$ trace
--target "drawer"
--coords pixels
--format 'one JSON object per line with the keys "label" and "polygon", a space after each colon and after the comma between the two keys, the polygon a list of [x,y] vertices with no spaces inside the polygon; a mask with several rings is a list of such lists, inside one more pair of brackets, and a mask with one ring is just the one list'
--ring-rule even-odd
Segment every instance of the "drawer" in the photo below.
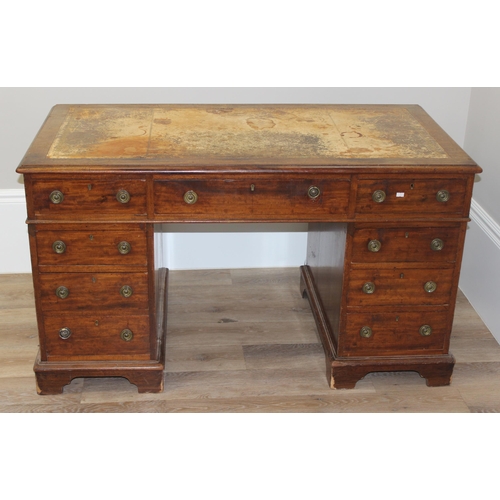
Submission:
{"label": "drawer", "polygon": [[377,216],[404,215],[408,217],[418,218],[425,214],[448,216],[468,216],[464,212],[467,184],[466,179],[416,179],[412,180],[396,178],[378,179],[360,179],[358,184],[355,214]]}
{"label": "drawer", "polygon": [[179,219],[198,221],[237,220],[319,220],[328,219],[332,215],[343,216],[347,213],[349,202],[350,180],[344,179],[289,178],[280,180],[273,177],[257,177],[251,180],[231,179],[219,179],[199,180],[195,179],[155,180],[154,187],[155,213],[165,220],[175,220]]}
{"label": "drawer", "polygon": [[32,186],[33,210],[36,219],[59,220],[63,219],[74,220],[97,220],[110,217],[121,220],[143,218],[147,214],[146,203],[146,179],[115,178],[94,180],[89,178],[81,180],[34,180]]}
{"label": "drawer", "polygon": [[422,269],[390,268],[377,270],[363,269],[351,270],[347,290],[347,302],[348,306],[401,305],[442,305],[449,304],[454,269]]}
{"label": "drawer", "polygon": [[354,230],[352,241],[352,263],[401,262],[455,262],[459,246],[460,226],[456,225],[448,227],[439,227],[363,228]]}
{"label": "drawer", "polygon": [[150,344],[149,317],[145,315],[130,315],[112,316],[96,311],[93,315],[63,314],[55,314],[45,313],[44,318],[44,328],[45,332],[44,341],[45,351],[48,361],[91,360],[145,360],[150,358]]}
{"label": "drawer", "polygon": [[148,273],[48,273],[39,275],[41,303],[43,311],[75,311],[89,309],[108,309],[117,308],[124,312],[132,310],[147,310],[149,305],[148,298]]}
{"label": "drawer", "polygon": [[373,312],[351,313],[347,314],[345,333],[340,335],[339,342],[339,356],[386,356],[407,354],[411,355],[444,354],[447,348],[448,328],[448,307],[438,311],[396,311],[387,313]]}
{"label": "drawer", "polygon": [[38,230],[36,234],[37,252],[39,265],[134,265],[147,266],[147,240],[145,231],[65,231],[63,225],[60,230]]}

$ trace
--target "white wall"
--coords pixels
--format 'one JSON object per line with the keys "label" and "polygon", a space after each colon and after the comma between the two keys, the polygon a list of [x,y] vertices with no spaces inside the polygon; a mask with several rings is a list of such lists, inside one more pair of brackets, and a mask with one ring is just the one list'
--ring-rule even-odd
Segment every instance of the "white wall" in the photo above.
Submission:
{"label": "white wall", "polygon": [[[22,190],[22,178],[15,173],[15,169],[52,106],[59,103],[364,103],[371,104],[386,103],[419,104],[462,146],[464,141],[471,88],[381,88],[0,88],[0,149],[2,153],[0,165],[0,190]],[[306,225],[302,224],[289,225],[227,225],[195,226],[198,231],[193,232],[194,226],[167,226],[170,233],[164,242],[165,253],[163,262],[172,269],[236,267],[277,267],[298,266],[304,262],[306,250]],[[0,273],[19,272],[31,272],[27,249],[20,243],[22,248],[15,248],[3,242],[0,248]],[[20,242],[26,241],[26,230],[19,219],[19,206],[13,219],[8,204],[9,197],[4,197],[3,209],[0,215],[0,232],[3,241],[8,234]],[[20,197],[23,191],[12,191]]]}
{"label": "white wall", "polygon": [[483,173],[476,176],[470,222],[466,240],[460,283],[460,287],[496,339],[500,342],[500,294],[499,290],[500,276],[500,161],[498,153],[500,130],[500,88],[473,88],[471,95],[470,106],[465,139],[465,149],[483,169]]}
{"label": "white wall", "polygon": [[473,157],[477,163],[483,167],[484,172],[477,176],[474,188],[474,198],[482,207],[496,222],[500,224],[500,198],[499,194],[500,182],[500,158],[498,148],[500,140],[500,88],[472,88],[464,145],[469,155]]}

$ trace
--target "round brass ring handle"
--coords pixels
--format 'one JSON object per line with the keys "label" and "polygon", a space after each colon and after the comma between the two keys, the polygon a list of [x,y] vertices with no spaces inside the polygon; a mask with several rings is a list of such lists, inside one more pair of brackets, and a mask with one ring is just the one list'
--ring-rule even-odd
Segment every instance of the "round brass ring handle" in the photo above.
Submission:
{"label": "round brass ring handle", "polygon": [[129,202],[131,197],[130,198],[130,194],[127,191],[122,189],[117,192],[116,197],[117,201],[123,204],[125,204]]}
{"label": "round brass ring handle", "polygon": [[66,299],[69,295],[69,290],[67,287],[63,286],[59,286],[56,290],[56,296],[62,299]]}
{"label": "round brass ring handle", "polygon": [[363,326],[360,330],[360,336],[364,338],[370,338],[373,334],[372,330],[371,328],[367,326]]}
{"label": "round brass ring handle", "polygon": [[133,332],[129,329],[124,329],[120,334],[121,339],[127,342],[131,341],[133,337]]}
{"label": "round brass ring handle", "polygon": [[117,247],[120,254],[124,255],[128,254],[131,250],[131,245],[127,241],[123,241],[119,243]]}
{"label": "round brass ring handle", "polygon": [[370,240],[368,244],[368,250],[371,252],[378,252],[381,248],[381,242],[377,240]]}
{"label": "round brass ring handle", "polygon": [[133,293],[132,287],[129,286],[129,285],[125,285],[121,287],[120,292],[121,295],[126,298],[129,298]]}
{"label": "round brass ring handle", "polygon": [[308,188],[308,193],[307,193],[310,199],[314,199],[318,198],[321,194],[321,193],[320,189],[316,186],[312,186]]}
{"label": "round brass ring handle", "polygon": [[53,251],[58,254],[63,254],[66,250],[66,244],[62,241],[58,240],[54,242],[52,246]]}
{"label": "round brass ring handle", "polygon": [[422,325],[419,329],[419,331],[420,335],[425,336],[430,336],[432,332],[432,328],[428,325]]}
{"label": "round brass ring handle", "polygon": [[190,190],[191,191],[187,191],[184,195],[184,200],[186,203],[191,205],[196,203],[198,199],[198,195],[194,191]]}
{"label": "round brass ring handle", "polygon": [[373,201],[380,203],[384,202],[386,198],[386,193],[382,190],[377,190],[373,192],[372,197]]}
{"label": "round brass ring handle", "polygon": [[372,282],[367,282],[363,285],[362,289],[365,294],[373,294],[375,291],[375,284]]}
{"label": "round brass ring handle", "polygon": [[450,198],[450,193],[446,190],[439,190],[436,195],[436,197],[437,201],[442,202],[447,202]]}
{"label": "round brass ring handle", "polygon": [[68,339],[71,335],[72,334],[71,330],[67,327],[64,327],[59,330],[59,337],[64,340]]}
{"label": "round brass ring handle", "polygon": [[437,285],[436,283],[432,281],[429,281],[424,284],[424,289],[427,293],[431,293],[435,291],[437,289]]}
{"label": "round brass ring handle", "polygon": [[444,246],[444,242],[440,238],[436,238],[431,241],[431,249],[434,251],[440,251],[442,250]]}
{"label": "round brass ring handle", "polygon": [[55,190],[51,192],[49,196],[50,201],[54,204],[59,204],[64,200],[64,196],[62,192],[58,190]]}

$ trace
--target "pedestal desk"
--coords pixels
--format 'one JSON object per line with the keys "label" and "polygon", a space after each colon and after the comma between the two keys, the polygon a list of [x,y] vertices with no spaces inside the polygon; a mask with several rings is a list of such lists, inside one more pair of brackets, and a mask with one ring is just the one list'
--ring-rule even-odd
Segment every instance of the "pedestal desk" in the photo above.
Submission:
{"label": "pedestal desk", "polygon": [[167,269],[157,269],[154,260],[154,224],[202,222],[309,222],[307,259],[297,276],[300,291],[309,301],[325,351],[328,384],[333,388],[351,388],[370,371],[418,371],[430,386],[449,384],[455,362],[449,348],[462,254],[475,175],[482,169],[417,105],[59,105],[54,106],[17,170],[24,178],[40,349],[34,366],[39,394],[58,394],[74,377],[125,377],[142,392],[162,392],[166,329]]}

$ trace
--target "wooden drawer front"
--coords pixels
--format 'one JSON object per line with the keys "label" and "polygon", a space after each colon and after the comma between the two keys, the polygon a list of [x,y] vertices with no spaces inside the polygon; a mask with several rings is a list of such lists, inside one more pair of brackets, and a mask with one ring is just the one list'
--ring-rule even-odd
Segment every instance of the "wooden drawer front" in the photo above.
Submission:
{"label": "wooden drawer front", "polygon": [[[66,265],[141,265],[145,266],[147,262],[146,235],[144,231],[118,231],[114,232],[108,231],[65,231],[63,227],[58,231],[49,231],[41,230],[37,232],[37,252],[40,265],[53,265],[57,264]],[[124,254],[120,253],[118,245],[123,242],[130,243],[130,251]],[[65,248],[63,253],[56,253],[53,247],[55,242],[63,242]],[[60,250],[60,245],[56,245]]]}
{"label": "wooden drawer front", "polygon": [[[91,217],[95,220],[106,218],[121,219],[133,219],[146,216],[146,181],[142,179],[129,179],[125,178],[97,180],[89,179],[83,180],[34,180],[33,185],[33,205],[35,218],[40,219],[58,220],[65,219],[87,219]],[[63,199],[58,203],[53,203],[50,198],[50,194],[57,191],[63,194]],[[117,198],[118,193],[122,193],[122,203]],[[126,202],[127,196],[124,191],[128,193],[130,199]]]}
{"label": "wooden drawer front", "polygon": [[357,263],[402,262],[455,262],[458,246],[460,229],[457,225],[450,227],[442,227],[420,228],[413,227],[391,228],[356,229],[353,236],[352,262]]}
{"label": "wooden drawer front", "polygon": [[[331,215],[345,215],[348,209],[350,184],[349,180],[343,179],[336,180],[296,179],[282,181],[270,178],[258,178],[254,180],[222,180],[218,179],[202,181],[198,180],[156,180],[154,186],[155,213],[165,219],[180,219],[207,221],[212,220],[289,220],[324,219]],[[190,204],[185,201],[185,194],[191,192],[195,193],[197,198],[195,203]],[[314,189],[309,191],[313,187],[318,188],[320,194],[314,199],[307,194],[315,195]]]}
{"label": "wooden drawer front", "polygon": [[[453,273],[454,269],[419,269],[393,268],[375,270],[363,269],[351,270],[348,287],[348,306],[366,306],[399,304],[430,305],[440,305],[449,304]],[[427,283],[434,283],[436,287],[434,291],[426,291],[424,287]]]}
{"label": "wooden drawer front", "polygon": [[42,306],[43,311],[75,311],[89,309],[107,309],[118,308],[124,312],[134,310],[148,310],[148,273],[96,273],[92,274],[82,273],[48,273],[39,275]]}
{"label": "wooden drawer front", "polygon": [[[149,317],[145,315],[133,315],[109,316],[99,312],[92,315],[64,314],[45,315],[44,321],[46,354],[48,361],[81,360],[144,360],[150,358],[150,346]],[[122,330],[131,330],[133,337],[128,341],[123,340],[121,336]],[[68,327],[71,333],[69,337],[64,339],[60,335],[60,330]]]}
{"label": "wooden drawer front", "polygon": [[[467,184],[465,179],[444,179],[418,180],[396,179],[360,179],[357,192],[356,214],[380,216],[395,215],[403,214],[409,217],[419,218],[424,214],[456,216],[465,216],[464,211]],[[450,194],[448,201],[438,201],[438,194],[445,191]],[[380,196],[379,201],[385,196],[383,201],[378,202],[373,199],[377,191]]]}
{"label": "wooden drawer front", "polygon": [[[345,335],[341,335],[339,350],[339,356],[381,356],[407,354],[419,355],[430,354],[440,354],[444,353],[448,331],[448,307],[441,311],[417,312],[400,312],[396,311],[387,313],[369,312],[347,314],[347,318]],[[371,328],[371,337],[361,336],[361,331],[366,327]],[[426,325],[432,329],[430,335],[425,336],[420,333],[422,326],[427,333]],[[362,333],[367,334],[365,329]]]}

